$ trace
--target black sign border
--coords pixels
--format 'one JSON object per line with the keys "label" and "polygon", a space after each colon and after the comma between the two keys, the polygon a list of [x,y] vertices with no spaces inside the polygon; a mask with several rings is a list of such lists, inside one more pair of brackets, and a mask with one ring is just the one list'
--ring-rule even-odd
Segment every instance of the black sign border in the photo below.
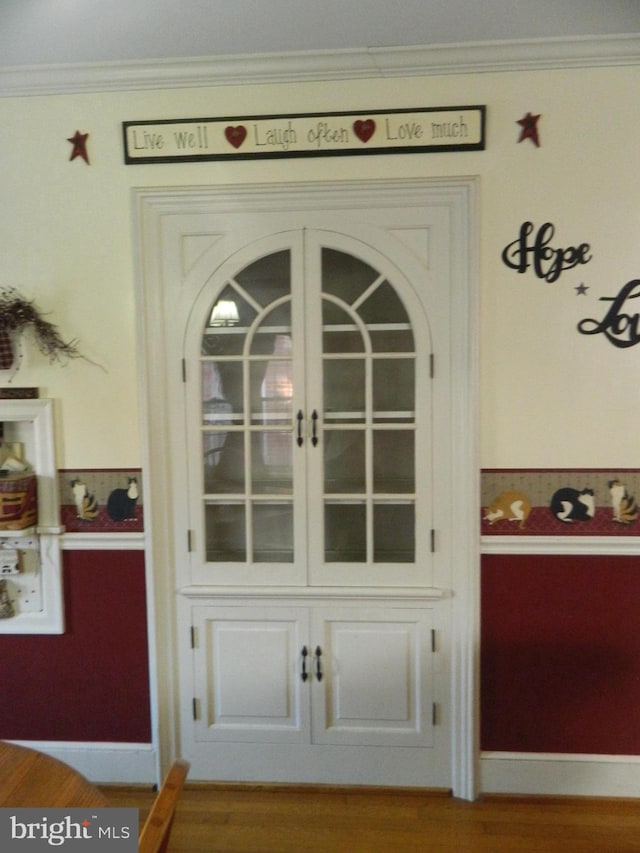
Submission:
{"label": "black sign border", "polygon": [[[418,108],[399,108],[388,110],[366,110],[331,112],[286,114],[267,114],[257,115],[127,121],[122,122],[122,128],[125,165],[140,165],[238,160],[274,159],[345,156],[381,155],[416,153],[435,153],[485,150],[486,105],[481,105]],[[318,119],[348,116],[360,116],[373,117],[377,116],[461,111],[478,111],[480,115],[480,141],[476,143],[450,143],[426,146],[393,146],[372,148],[344,149],[304,151],[280,151],[249,153],[235,152],[216,154],[194,154],[151,157],[133,157],[129,154],[127,142],[127,131],[129,127],[139,127],[176,124],[194,124],[212,122],[242,123],[251,121],[318,118]]]}

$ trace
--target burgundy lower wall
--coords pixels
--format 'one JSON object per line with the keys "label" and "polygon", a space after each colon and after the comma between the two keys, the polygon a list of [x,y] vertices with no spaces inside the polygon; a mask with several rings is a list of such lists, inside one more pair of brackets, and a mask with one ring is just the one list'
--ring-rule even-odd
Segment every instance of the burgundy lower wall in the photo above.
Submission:
{"label": "burgundy lower wall", "polygon": [[640,559],[633,557],[587,556],[521,556],[485,555],[482,560],[481,723],[481,746],[483,750],[634,755],[640,752]]}
{"label": "burgundy lower wall", "polygon": [[[485,555],[482,562],[481,743],[482,750],[640,755],[640,560],[634,557]],[[141,742],[151,741],[145,591],[144,554],[140,551],[66,551],[64,557],[66,633],[60,636],[0,635],[0,739]]]}
{"label": "burgundy lower wall", "polygon": [[148,660],[147,646],[144,555],[143,551],[68,551],[63,553],[66,631],[62,636],[0,635],[0,739],[127,742],[149,743],[151,739]]}

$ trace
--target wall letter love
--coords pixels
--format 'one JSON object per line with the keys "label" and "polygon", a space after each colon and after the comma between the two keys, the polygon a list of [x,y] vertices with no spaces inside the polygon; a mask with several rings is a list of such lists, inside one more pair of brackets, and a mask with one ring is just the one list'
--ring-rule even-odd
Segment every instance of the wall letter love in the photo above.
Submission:
{"label": "wall letter love", "polygon": [[625,284],[616,297],[601,297],[600,301],[611,302],[611,306],[601,321],[587,317],[579,323],[577,328],[580,333],[586,335],[603,334],[610,343],[619,348],[627,348],[640,343],[640,313],[625,313],[623,309],[629,301],[640,296],[640,279],[634,279]]}

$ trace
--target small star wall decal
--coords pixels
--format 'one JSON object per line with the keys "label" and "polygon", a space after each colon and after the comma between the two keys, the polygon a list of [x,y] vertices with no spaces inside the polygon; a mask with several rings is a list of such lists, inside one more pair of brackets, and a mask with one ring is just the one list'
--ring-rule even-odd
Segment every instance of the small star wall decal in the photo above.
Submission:
{"label": "small star wall decal", "polygon": [[540,114],[534,115],[529,112],[523,118],[517,121],[517,122],[522,128],[518,141],[519,143],[526,139],[530,139],[538,148],[540,144],[538,133],[537,123],[541,116]]}
{"label": "small star wall decal", "polygon": [[89,165],[89,160],[86,147],[87,141],[89,134],[87,133],[82,134],[78,129],[73,136],[67,139],[73,146],[69,160],[72,161],[77,157],[81,157]]}
{"label": "small star wall decal", "polygon": [[582,283],[574,288],[576,291],[577,295],[584,295],[587,293],[588,287],[583,283]]}

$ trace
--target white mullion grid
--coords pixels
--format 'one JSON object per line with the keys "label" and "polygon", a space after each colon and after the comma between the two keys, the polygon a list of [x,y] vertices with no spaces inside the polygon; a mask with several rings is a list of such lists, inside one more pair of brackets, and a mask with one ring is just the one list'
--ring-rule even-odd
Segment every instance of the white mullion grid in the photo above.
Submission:
{"label": "white mullion grid", "polygon": [[250,355],[252,343],[257,330],[266,312],[234,279],[231,284],[252,306],[256,312],[256,316],[246,335],[243,351],[243,390],[244,462],[245,485],[244,490],[246,563],[254,564],[253,507],[252,500],[252,471],[251,467],[252,455],[252,440],[253,436],[251,402],[251,367],[253,360]]}
{"label": "white mullion grid", "polygon": [[371,350],[371,340],[367,334],[365,341],[367,350],[364,363],[364,448],[365,470],[365,507],[367,530],[367,565],[372,565],[374,550],[373,534],[374,530],[373,513],[374,508],[373,503],[373,360]]}
{"label": "white mullion grid", "polygon": [[[247,335],[243,355],[243,366],[245,450],[245,499],[247,562],[255,563],[253,513],[255,504],[279,503],[293,506],[293,494],[254,494],[252,480],[253,436],[271,432],[280,432],[286,427],[283,421],[271,424],[267,422],[269,418],[263,415],[262,423],[253,423],[253,413],[251,407],[251,369],[254,364],[262,364],[266,367],[276,354],[251,354],[252,342],[257,335],[266,334],[289,334],[293,337],[293,315],[288,326],[261,326],[265,316],[279,306],[291,301],[291,294],[287,293],[263,308],[246,294],[248,299],[258,313]],[[294,420],[290,419],[288,428],[293,442]],[[293,357],[275,357],[279,361],[287,361],[293,364]],[[243,288],[236,288],[244,294]]]}
{"label": "white mullion grid", "polygon": [[349,306],[353,312],[357,312],[359,308],[366,300],[387,278],[382,274],[379,274],[374,280],[360,295],[353,303]]}
{"label": "white mullion grid", "polygon": [[251,485],[252,433],[251,429],[250,370],[251,361],[248,355],[252,341],[264,312],[263,307],[234,279],[230,279],[228,283],[235,291],[253,307],[256,312],[256,317],[252,325],[247,329],[242,356],[235,358],[242,361],[243,403],[243,422],[242,426],[244,447],[244,494],[240,497],[245,507],[245,534],[246,564],[253,563],[253,516],[251,496]]}
{"label": "white mullion grid", "polygon": [[[231,287],[248,303],[253,307],[259,317],[264,311],[263,306],[254,299],[234,278],[230,278],[226,284]],[[252,337],[252,334],[255,330],[256,321],[254,321],[253,328],[249,329],[248,332],[247,338]]]}

